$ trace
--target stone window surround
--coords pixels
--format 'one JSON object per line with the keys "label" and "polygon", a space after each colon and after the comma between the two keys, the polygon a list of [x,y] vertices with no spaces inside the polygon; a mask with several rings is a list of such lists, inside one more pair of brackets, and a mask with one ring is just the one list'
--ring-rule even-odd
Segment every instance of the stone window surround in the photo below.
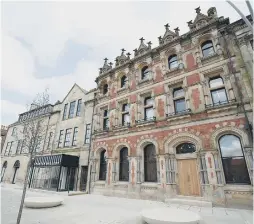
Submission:
{"label": "stone window surround", "polygon": [[114,121],[115,126],[122,126],[122,108],[123,104],[128,104],[129,106],[129,116],[131,116],[130,112],[131,112],[130,110],[131,106],[130,108],[129,96],[128,98],[124,98],[120,99],[117,101],[116,102],[116,106],[115,119],[115,123]]}
{"label": "stone window surround", "polygon": [[209,80],[214,77],[221,77],[223,81],[224,85],[220,86],[225,88],[228,100],[231,101],[236,99],[233,89],[232,84],[230,80],[230,76],[227,71],[226,73],[224,70],[225,66],[224,68],[214,69],[215,70],[208,72],[210,73],[202,72],[200,73],[202,82],[203,82],[203,86],[205,102],[206,105],[213,105],[212,97],[211,93],[211,89],[216,89],[220,87],[210,88],[209,84]]}
{"label": "stone window surround", "polygon": [[153,99],[153,103],[154,115],[155,117],[155,109],[156,111],[155,103],[155,99],[154,95],[153,90],[149,89],[145,91],[139,93],[137,97],[137,105],[136,120],[141,120],[145,118],[144,115],[145,117],[144,110],[144,101],[146,97],[151,97]]}
{"label": "stone window surround", "polygon": [[184,90],[185,94],[186,110],[189,109],[190,109],[189,96],[189,95],[187,87],[184,86],[185,81],[184,77],[183,79],[178,80],[174,83],[170,82],[165,83],[166,97],[166,114],[176,113],[175,112],[174,102],[173,93],[174,89],[178,88],[182,88]]}

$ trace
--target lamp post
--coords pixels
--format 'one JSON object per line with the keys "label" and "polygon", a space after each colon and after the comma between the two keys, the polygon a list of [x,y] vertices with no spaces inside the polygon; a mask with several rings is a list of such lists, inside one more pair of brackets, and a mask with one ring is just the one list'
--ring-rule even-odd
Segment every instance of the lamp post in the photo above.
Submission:
{"label": "lamp post", "polygon": [[[237,12],[245,22],[247,26],[248,26],[252,33],[253,33],[253,28],[250,22],[244,15],[231,1],[227,0],[225,1],[228,2]],[[246,5],[247,3],[248,9],[250,10],[252,17],[253,15],[253,11],[249,1],[247,0],[246,1]]]}

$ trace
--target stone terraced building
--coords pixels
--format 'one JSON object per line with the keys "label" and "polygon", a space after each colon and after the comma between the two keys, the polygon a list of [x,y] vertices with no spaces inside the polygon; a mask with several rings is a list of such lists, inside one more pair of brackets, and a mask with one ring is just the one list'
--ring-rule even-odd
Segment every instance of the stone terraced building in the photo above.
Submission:
{"label": "stone terraced building", "polygon": [[[234,202],[252,205],[253,146],[252,141],[252,119],[253,97],[252,82],[253,78],[252,69],[253,37],[244,22],[240,20],[230,24],[229,19],[217,15],[216,8],[211,7],[206,14],[201,13],[201,8],[196,8],[196,19],[188,22],[189,32],[179,35],[179,28],[170,31],[169,24],[165,25],[165,33],[159,37],[159,47],[151,48],[151,42],[144,43],[144,38],[140,38],[140,46],[134,50],[134,57],[130,59],[130,53],[125,54],[123,48],[121,55],[117,57],[115,67],[105,57],[105,62],[96,80],[98,86],[94,117],[94,133],[92,139],[91,167],[91,181],[89,191],[98,194],[137,198],[164,200],[170,198],[191,198],[210,201],[216,204],[222,204]],[[252,22],[252,18],[248,15],[248,19]]]}

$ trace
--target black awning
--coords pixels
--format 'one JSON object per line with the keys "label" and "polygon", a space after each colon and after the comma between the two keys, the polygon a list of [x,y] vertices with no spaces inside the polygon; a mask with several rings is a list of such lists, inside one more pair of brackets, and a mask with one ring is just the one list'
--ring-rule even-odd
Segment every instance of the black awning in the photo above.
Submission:
{"label": "black awning", "polygon": [[58,154],[56,155],[38,156],[35,157],[33,162],[33,166],[60,166],[60,165],[68,167],[78,167],[79,165],[79,157],[75,156],[68,155],[62,154]]}

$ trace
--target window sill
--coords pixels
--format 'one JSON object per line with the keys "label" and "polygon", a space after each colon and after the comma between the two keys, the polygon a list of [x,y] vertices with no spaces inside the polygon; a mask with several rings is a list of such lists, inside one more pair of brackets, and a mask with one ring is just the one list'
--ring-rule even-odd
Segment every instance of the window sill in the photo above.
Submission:
{"label": "window sill", "polygon": [[227,184],[225,185],[224,186],[224,190],[227,191],[253,191],[252,185],[250,184]]}
{"label": "window sill", "polygon": [[119,95],[121,95],[128,92],[129,88],[127,87],[123,87],[119,89],[118,88],[117,93]]}
{"label": "window sill", "polygon": [[166,77],[170,77],[175,75],[184,71],[184,68],[180,68],[176,67],[178,68],[168,69],[170,70],[166,71],[165,75]]}
{"label": "window sill", "polygon": [[202,65],[203,64],[205,64],[220,58],[222,56],[220,55],[215,52],[214,54],[204,57],[201,58]]}
{"label": "window sill", "polygon": [[181,112],[175,113],[176,112],[172,113],[166,114],[167,120],[169,121],[181,119],[185,118],[189,118],[191,113],[191,109],[186,109],[188,110],[185,110]]}
{"label": "window sill", "polygon": [[216,105],[211,104],[209,105],[205,105],[205,110],[206,108],[207,113],[215,113],[228,110],[232,109],[236,109],[238,106],[238,104],[235,99],[233,100],[231,100],[227,102]]}
{"label": "window sill", "polygon": [[157,182],[144,182],[142,183],[141,184],[141,190],[157,190],[158,188],[158,184],[161,184]]}
{"label": "window sill", "polygon": [[136,120],[135,122],[136,126],[148,125],[151,124],[155,123],[156,119],[156,117],[152,117],[154,118],[144,119]]}
{"label": "window sill", "polygon": [[150,84],[154,82],[155,81],[151,78],[145,78],[147,79],[139,80],[138,85],[139,86],[141,87],[142,86]]}
{"label": "window sill", "polygon": [[117,125],[113,127],[113,131],[125,130],[130,128],[130,124],[126,125]]}

